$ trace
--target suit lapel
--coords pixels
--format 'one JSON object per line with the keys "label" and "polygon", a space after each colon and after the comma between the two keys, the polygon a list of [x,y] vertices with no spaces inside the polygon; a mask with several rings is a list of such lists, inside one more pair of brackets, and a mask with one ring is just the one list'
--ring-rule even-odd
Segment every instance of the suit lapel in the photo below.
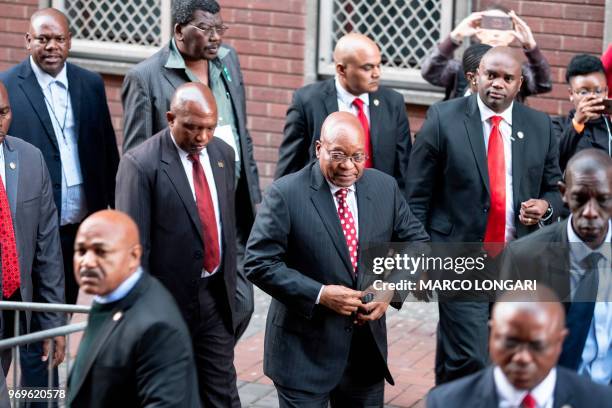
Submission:
{"label": "suit lapel", "polygon": [[480,114],[475,95],[468,98],[468,110],[464,121],[469,141],[480,175],[488,193],[490,194],[487,160],[485,148],[485,144]]}
{"label": "suit lapel", "polygon": [[69,92],[74,121],[74,128],[76,131],[76,137],[78,141],[80,133],[80,117],[81,101],[82,87],[81,82],[75,74],[73,67],[69,64],[67,64],[68,90]]}
{"label": "suit lapel", "polygon": [[352,267],[345,239],[340,223],[336,207],[333,200],[329,187],[321,172],[317,161],[311,165],[311,188],[313,191],[311,195],[311,200],[332,240],[333,243],[348,271],[352,278]]}
{"label": "suit lapel", "polygon": [[[323,103],[325,108],[325,112],[324,117],[326,117],[332,113],[338,111],[338,100],[337,93],[335,87],[335,83],[333,78],[330,78],[326,84],[326,88],[323,97]],[[318,133],[321,129],[315,129],[315,132]]]}
{"label": "suit lapel", "polygon": [[513,196],[515,211],[518,207],[517,204],[520,204],[519,194],[521,181],[523,177],[525,139],[534,135],[530,135],[525,132],[525,127],[520,110],[521,106],[515,102],[512,111],[512,135],[511,140],[512,162],[512,172]]}
{"label": "suit lapel", "polygon": [[476,386],[475,388],[480,390],[480,395],[474,408],[483,407],[481,408],[492,407],[497,407],[499,404],[499,398],[497,394],[497,389],[495,384],[493,367],[491,366],[484,371],[480,381],[480,386]]}
{"label": "suit lapel", "polygon": [[[375,200],[373,200],[367,187],[363,181],[363,176],[356,184],[356,192],[358,212],[358,233],[359,241],[358,266],[364,265],[362,256],[365,244],[371,242],[371,227],[372,223],[370,222],[369,215],[377,213]],[[357,288],[361,288],[365,277],[365,272],[358,269]]]}
{"label": "suit lapel", "polygon": [[373,162],[375,158],[380,156],[377,153],[379,149],[380,145],[380,139],[385,136],[380,133],[380,128],[381,118],[378,116],[381,116],[383,111],[381,109],[375,101],[379,101],[377,96],[378,92],[369,95],[369,116],[370,138],[372,150]]}
{"label": "suit lapel", "polygon": [[55,148],[59,150],[56,137],[51,120],[45,102],[44,96],[34,73],[31,68],[29,58],[24,61],[19,77],[23,79],[22,80],[19,85],[28,100],[32,106],[43,126],[51,142]]}
{"label": "suit lapel", "polygon": [[173,89],[175,89],[186,82],[186,81],[180,74],[178,70],[174,69],[170,69],[163,67],[162,66],[161,71],[162,75],[169,83]]}
{"label": "suit lapel", "polygon": [[573,399],[572,392],[573,388],[569,382],[565,381],[565,376],[562,369],[557,368],[557,375],[553,397],[553,408],[560,408],[566,406],[573,407]]}
{"label": "suit lapel", "polygon": [[200,218],[199,217],[195,200],[185,172],[184,168],[177,151],[171,139],[170,131],[166,129],[161,142],[162,154],[161,158],[163,171],[166,173],[170,181],[173,185],[185,207],[188,214],[197,231],[200,238],[203,241]]}
{"label": "suit lapel", "polygon": [[5,187],[8,198],[11,211],[14,218],[16,213],[18,186],[18,181],[20,168],[19,163],[19,154],[13,147],[9,145],[6,139],[3,144],[5,167]]}

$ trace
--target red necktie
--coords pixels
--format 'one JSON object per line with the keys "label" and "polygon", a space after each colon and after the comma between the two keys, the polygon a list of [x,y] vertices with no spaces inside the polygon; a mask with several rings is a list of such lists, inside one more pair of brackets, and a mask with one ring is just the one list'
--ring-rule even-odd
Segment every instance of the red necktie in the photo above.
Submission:
{"label": "red necktie", "polygon": [[364,136],[365,154],[367,155],[367,159],[365,163],[365,167],[369,168],[373,167],[371,143],[370,133],[368,120],[363,108],[364,102],[359,98],[355,98],[352,104],[357,108],[358,112],[357,116],[364,130]]}
{"label": "red necktie", "polygon": [[535,399],[532,395],[528,393],[524,398],[521,404],[521,407],[524,408],[536,408],[537,406],[536,400]]}
{"label": "red necktie", "polygon": [[346,199],[349,191],[347,188],[343,188],[334,193],[338,202],[338,213],[344,235],[349,253],[352,266],[353,266],[353,271],[356,275],[357,270],[358,248],[359,246],[357,232],[355,226],[355,221],[349,207]]}
{"label": "red necktie", "polygon": [[204,269],[211,274],[219,264],[220,260],[217,225],[211,193],[204,171],[199,159],[199,155],[189,153],[188,158],[193,163],[193,179],[195,190],[197,208],[201,223],[204,242]]}
{"label": "red necktie", "polygon": [[20,287],[20,275],[18,257],[10,207],[4,184],[0,177],[0,235],[2,275],[2,293],[4,298],[7,299]]}
{"label": "red necktie", "polygon": [[[488,164],[489,183],[491,196],[490,199],[490,204],[484,241],[486,243],[505,243],[506,201],[506,171],[503,140],[500,130],[500,124],[502,117],[494,115],[491,119],[492,129],[489,137],[487,158]],[[492,255],[496,255],[502,250],[501,245],[491,248]]]}

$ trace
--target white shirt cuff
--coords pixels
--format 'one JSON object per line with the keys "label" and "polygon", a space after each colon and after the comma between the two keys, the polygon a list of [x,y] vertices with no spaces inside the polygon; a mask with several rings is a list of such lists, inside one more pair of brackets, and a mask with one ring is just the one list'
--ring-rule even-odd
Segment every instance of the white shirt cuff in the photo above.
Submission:
{"label": "white shirt cuff", "polygon": [[319,304],[321,295],[322,295],[323,290],[325,286],[326,285],[322,285],[317,297],[315,304]]}

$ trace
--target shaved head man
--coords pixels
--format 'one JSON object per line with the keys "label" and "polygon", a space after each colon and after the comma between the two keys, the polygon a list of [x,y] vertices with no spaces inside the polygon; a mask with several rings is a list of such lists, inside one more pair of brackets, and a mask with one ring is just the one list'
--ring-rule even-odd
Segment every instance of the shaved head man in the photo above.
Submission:
{"label": "shaved head man", "polygon": [[325,119],[334,112],[345,112],[354,115],[362,128],[363,142],[363,152],[366,158],[361,167],[377,169],[395,178],[403,194],[408,179],[407,168],[412,144],[403,96],[392,90],[381,85],[381,52],[376,43],[366,36],[358,33],[349,33],[339,39],[335,47],[333,55],[336,77],[302,87],[295,92],[292,103],[287,112],[284,135],[279,151],[279,159],[276,169],[275,178],[298,171],[319,156],[317,144]]}
{"label": "shaved head man", "polygon": [[609,386],[597,385],[587,378],[557,365],[564,341],[569,331],[565,328],[564,309],[553,291],[543,285],[539,285],[536,291],[519,291],[506,293],[499,298],[493,309],[490,324],[489,350],[493,366],[479,372],[435,388],[427,396],[427,408],[446,408],[450,403],[454,406],[519,407],[526,408],[562,406],[603,408],[609,406],[612,391]]}
{"label": "shaved head man", "polygon": [[205,407],[239,407],[240,403],[236,384],[236,374],[233,362],[237,271],[236,267],[235,152],[225,141],[213,135],[218,122],[217,104],[210,89],[205,84],[192,82],[179,85],[171,99],[170,110],[166,114],[168,127],[123,155],[117,177],[117,208],[133,217],[138,227],[143,247],[142,263],[152,275],[158,277],[175,298],[190,330],[198,373],[200,396]]}
{"label": "shaved head man", "polygon": [[137,225],[127,214],[113,210],[104,210],[93,214],[80,225],[75,241],[74,268],[77,281],[86,293],[95,295],[87,325],[68,382],[68,406],[75,408],[99,408],[113,406],[148,406],[156,404],[171,407],[200,407],[197,389],[197,379],[189,332],[172,297],[159,281],[141,269],[140,262],[142,252]]}
{"label": "shaved head man", "polygon": [[[369,294],[375,292],[361,251],[365,243],[398,241],[402,242],[427,241],[428,237],[409,209],[394,179],[378,170],[366,168],[367,157],[363,125],[352,112],[341,111],[328,114],[318,131],[322,135],[315,143],[316,160],[299,171],[276,180],[270,187],[259,211],[247,246],[245,269],[250,280],[273,297],[268,313],[265,338],[264,372],[276,385],[280,407],[349,407],[382,406],[384,401],[384,381],[394,384],[387,364],[385,313],[395,293],[391,291],[380,291],[368,302]],[[364,42],[363,36],[354,35],[342,40],[341,49]]]}
{"label": "shaved head man", "polygon": [[[431,235],[432,241],[445,243],[482,242],[489,255],[487,269],[496,267],[491,260],[501,253],[506,244],[537,230],[540,224],[552,223],[563,207],[557,184],[561,177],[558,161],[557,139],[553,131],[550,117],[544,113],[536,111],[515,100],[522,81],[521,68],[517,53],[508,47],[501,46],[489,49],[481,59],[476,78],[477,92],[469,97],[454,99],[430,106],[425,121],[416,140],[409,164],[409,204]],[[438,304],[440,311],[436,365],[436,383],[440,384],[476,372],[488,364],[487,346],[489,309],[487,295],[481,292],[475,295],[483,301],[475,302],[456,301],[456,293],[442,298]]]}

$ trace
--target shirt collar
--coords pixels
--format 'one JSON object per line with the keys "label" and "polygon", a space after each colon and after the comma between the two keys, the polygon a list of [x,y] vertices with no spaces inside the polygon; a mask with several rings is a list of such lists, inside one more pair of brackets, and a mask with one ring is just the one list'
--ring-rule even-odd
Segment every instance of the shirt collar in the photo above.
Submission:
{"label": "shirt collar", "polygon": [[[170,132],[171,140],[176,148],[178,153],[181,160],[188,160],[188,157],[189,153],[180,148],[175,139],[171,131]],[[207,147],[204,147],[200,153],[199,152],[200,160],[201,160],[207,156]]]}
{"label": "shirt collar", "polygon": [[514,101],[512,101],[509,107],[501,113],[497,113],[493,111],[487,106],[484,103],[481,99],[479,94],[477,94],[477,101],[479,109],[482,123],[488,120],[494,116],[501,116],[504,121],[512,127],[512,113],[513,105]]}
{"label": "shirt collar", "polygon": [[32,56],[30,56],[30,64],[38,83],[43,90],[47,89],[52,82],[56,81],[61,83],[68,90],[68,85],[66,63],[56,77],[54,77],[42,70],[34,61]]}
{"label": "shirt collar", "polygon": [[329,186],[332,195],[335,195],[335,193],[343,188],[347,188],[349,191],[354,193],[356,191],[355,186],[354,184],[348,187],[341,187],[337,186],[328,180],[326,180]]}
{"label": "shirt collar", "polygon": [[133,274],[126,279],[114,290],[108,294],[103,296],[95,296],[94,299],[95,302],[101,304],[105,304],[117,301],[125,297],[132,290],[139,280],[143,273],[142,269],[139,267]]}
{"label": "shirt collar", "polygon": [[593,252],[597,252],[604,256],[609,263],[612,259],[610,244],[612,241],[612,220],[609,221],[607,234],[603,244],[599,247],[595,249],[591,249],[577,234],[574,230],[572,224],[572,215],[570,214],[567,223],[568,242],[574,244],[569,246],[571,255],[577,262],[581,262]]}
{"label": "shirt collar", "polygon": [[[167,60],[164,68],[175,69],[187,69],[184,59],[177,46],[174,38],[172,38],[169,47],[170,52]],[[220,63],[220,59],[223,59],[229,53],[229,49],[226,47],[220,46],[217,55],[217,57],[212,61]]]}
{"label": "shirt collar", "polygon": [[537,407],[543,407],[553,396],[556,383],[556,368],[553,367],[545,378],[531,390],[518,390],[509,382],[499,366],[494,367],[494,379],[495,385],[500,401],[506,401],[512,406],[521,406],[522,401],[529,392],[537,403]]}
{"label": "shirt collar", "polygon": [[369,106],[369,93],[364,93],[360,95],[356,96],[350,93],[344,88],[342,86],[337,76],[335,78],[335,86],[337,94],[338,99],[340,99],[345,105],[350,107],[355,99],[358,98],[362,100],[366,106]]}

